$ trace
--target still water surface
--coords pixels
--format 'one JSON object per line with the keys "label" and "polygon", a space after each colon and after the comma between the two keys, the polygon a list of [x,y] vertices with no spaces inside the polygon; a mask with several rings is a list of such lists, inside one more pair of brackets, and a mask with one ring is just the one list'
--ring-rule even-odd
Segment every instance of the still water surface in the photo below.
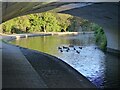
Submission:
{"label": "still water surface", "polygon": [[[114,87],[118,87],[118,66],[118,57],[114,55],[106,53],[97,48],[96,48],[94,35],[92,34],[81,34],[77,35],[71,35],[53,36],[41,36],[37,37],[23,38],[19,40],[12,41],[11,43],[24,47],[47,53],[55,56],[61,59],[66,62],[86,77],[94,84],[98,87],[102,88],[105,87],[113,88]],[[66,48],[64,48],[62,47],[69,47],[69,49],[68,51]],[[74,45],[74,47],[70,47],[68,46],[70,45]],[[62,49],[58,49],[59,46]],[[80,48],[81,46],[82,48],[82,49]]]}

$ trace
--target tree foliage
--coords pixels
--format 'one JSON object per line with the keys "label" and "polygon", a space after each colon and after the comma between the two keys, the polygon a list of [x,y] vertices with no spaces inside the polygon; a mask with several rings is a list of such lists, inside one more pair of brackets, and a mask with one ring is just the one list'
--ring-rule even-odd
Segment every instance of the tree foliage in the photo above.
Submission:
{"label": "tree foliage", "polygon": [[95,25],[93,24],[95,31],[95,37],[96,43],[100,48],[101,49],[104,51],[106,51],[107,41],[106,35],[105,34],[103,28],[97,25]]}
{"label": "tree foliage", "polygon": [[6,22],[1,25],[3,25],[3,29],[4,33],[11,33],[11,31],[13,28],[14,26],[14,29],[18,29],[13,32],[16,33],[20,33],[27,32],[25,33],[34,32],[57,32],[66,31],[64,32],[68,31],[70,32],[74,31],[77,31],[80,26],[82,27],[83,31],[89,31],[93,29],[90,29],[91,24],[88,20],[82,19],[78,17],[74,17],[70,15],[66,14],[54,13],[49,12],[45,12],[43,13],[37,13],[28,15],[15,18]]}

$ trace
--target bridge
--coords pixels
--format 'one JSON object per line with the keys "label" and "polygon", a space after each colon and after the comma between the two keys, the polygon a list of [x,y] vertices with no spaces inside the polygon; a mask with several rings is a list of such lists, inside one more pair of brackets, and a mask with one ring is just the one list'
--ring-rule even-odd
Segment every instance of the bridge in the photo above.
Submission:
{"label": "bridge", "polygon": [[119,42],[120,35],[120,31],[118,27],[118,11],[119,3],[115,2],[97,3],[83,3],[75,2],[77,3],[71,2],[3,2],[2,5],[2,20],[3,22],[18,16],[20,16],[33,13],[38,13],[54,9],[56,12],[70,14],[74,16],[78,16],[88,20],[92,22],[94,22],[98,24],[103,27],[105,33],[107,38],[107,47],[109,52],[113,52],[118,53],[120,52],[120,40]]}
{"label": "bridge", "polygon": [[[78,16],[96,23],[103,27],[107,38],[107,47],[109,52],[119,53],[120,51],[120,41],[119,43],[120,35],[120,31],[118,27],[118,10],[119,4],[117,3],[85,3],[65,2],[1,2],[0,5],[2,5],[2,15],[0,15],[1,18],[2,16],[2,22],[4,22],[11,19],[16,17],[33,13],[38,13],[54,9],[56,12],[70,14],[74,16]],[[55,85],[55,83],[50,83],[47,81],[50,81],[50,75],[44,78],[44,73],[38,70],[38,72],[37,74],[34,70],[29,64],[25,57],[26,56],[23,56],[21,52],[18,48],[19,47],[10,46],[12,45],[3,44],[3,59],[5,59],[3,62],[5,73],[5,75],[3,75],[5,80],[6,81],[2,84],[6,86],[4,87],[11,87],[11,86],[16,84],[16,86],[13,86],[14,88],[18,86],[18,87],[23,86],[21,87],[26,87],[26,84],[22,85],[19,81],[19,80],[14,78],[18,78],[17,77],[13,77],[14,75],[7,78],[6,71],[10,72],[10,76],[11,74],[12,73],[8,70],[13,70],[15,75],[15,76],[16,76],[16,73],[20,73],[15,71],[15,67],[16,68],[21,71],[23,71],[26,76],[22,76],[25,80],[22,79],[22,82],[27,83],[27,87],[54,87]],[[76,82],[77,83],[72,82],[72,84],[71,88],[72,86],[79,87],[90,87],[95,88],[95,87],[84,79],[80,79],[82,80],[80,81],[72,76],[76,76],[82,78],[78,74],[73,71],[75,74],[71,74],[69,66],[68,66],[64,68],[62,66],[61,70],[60,68],[62,74],[61,74],[57,77],[61,77],[64,76],[64,79],[67,78],[66,81],[67,79],[68,84],[66,82],[65,84],[61,86],[64,87],[66,86],[71,83],[69,83],[69,78],[73,78],[70,80],[75,80]],[[56,63],[57,65],[57,67],[61,67],[60,65],[64,66],[61,62],[57,64],[57,63],[53,61],[47,65],[51,65],[52,69]],[[12,57],[8,62],[4,61],[8,59],[8,57],[4,56],[4,53],[7,53],[7,55],[11,55]],[[14,81],[13,83],[7,82],[7,80],[10,81],[10,79],[13,80],[18,80],[17,83],[17,85]],[[40,73],[40,74],[43,73],[43,79],[45,79],[46,80],[42,80],[38,73]],[[55,80],[59,80],[55,78],[54,79],[56,83],[57,83],[58,87],[60,87],[60,84]],[[31,77],[27,76],[29,72],[34,72],[34,74],[30,74]],[[33,83],[26,81],[29,80],[33,80],[34,84],[34,85],[31,84]],[[13,55],[16,53],[22,58],[19,58],[16,56]],[[47,55],[47,56],[43,54],[45,56],[50,59],[51,57],[53,60],[53,57]],[[10,51],[12,52],[7,52],[5,49],[4,51],[4,47],[7,47],[8,51]],[[13,66],[8,69],[4,67],[7,67],[12,64]],[[47,68],[43,66],[41,68],[47,71]],[[82,84],[79,85],[79,82],[84,83],[82,82],[86,83],[86,85]],[[41,62],[43,63],[47,63],[48,61],[47,59],[45,62]],[[15,59],[19,62],[15,62],[14,60]],[[67,77],[68,74],[70,74],[70,77]],[[62,71],[67,70],[69,71],[64,72]],[[40,83],[41,83],[41,86],[37,84]],[[35,53],[34,56],[38,53],[34,52]],[[54,63],[53,67],[51,63]],[[27,68],[27,70],[24,70],[24,68]],[[31,51],[28,50],[30,53],[31,55]],[[60,82],[63,83],[62,79]],[[15,51],[12,50],[13,47]],[[21,60],[26,60],[22,62]],[[21,67],[21,65],[23,66],[25,67]],[[58,75],[58,71],[57,73],[56,75]],[[46,82],[48,82],[46,86]],[[50,73],[48,72],[47,72],[48,74]],[[40,78],[39,79],[39,80],[36,79]],[[41,81],[46,81],[44,82],[43,82]],[[41,54],[42,56],[42,53],[40,53]],[[27,67],[24,66],[26,65]],[[59,68],[57,68],[58,69],[59,71]],[[53,76],[56,77],[55,75]]]}

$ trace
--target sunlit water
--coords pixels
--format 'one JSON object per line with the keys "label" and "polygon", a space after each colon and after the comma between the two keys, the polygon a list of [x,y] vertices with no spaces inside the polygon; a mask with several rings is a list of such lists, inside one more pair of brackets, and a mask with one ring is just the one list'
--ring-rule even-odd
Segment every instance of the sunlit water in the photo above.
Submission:
{"label": "sunlit water", "polygon": [[[111,69],[114,69],[116,70],[118,66],[118,62],[117,60],[113,61],[114,58],[115,60],[116,58],[111,55],[111,56],[113,59],[110,60],[108,55],[106,56],[104,52],[97,48],[96,44],[95,46],[95,42],[94,35],[92,34],[81,34],[79,35],[72,35],[54,36],[45,36],[35,37],[25,38],[18,40],[12,41],[11,43],[32,49],[44,52],[55,56],[61,59],[66,62],[74,68],[79,72],[89,79],[90,81],[98,87],[102,88],[103,87],[109,87],[113,86],[116,87],[117,85],[118,80],[117,76],[118,74],[117,72],[119,71],[115,71],[113,70],[112,73],[111,70]],[[115,80],[113,79],[108,79],[110,78],[114,78],[107,73],[111,73],[112,75],[113,73],[117,74],[113,76],[116,78]],[[108,61],[105,60],[109,60],[111,61],[111,66],[109,67]],[[70,48],[69,49],[69,50],[63,48],[63,46],[68,47]],[[70,45],[74,45],[74,47],[70,47],[68,46]],[[107,84],[111,82],[113,84],[109,85],[111,84]],[[63,49],[58,49],[58,47],[62,48]],[[116,66],[112,65],[113,62]],[[78,48],[81,47],[82,47],[82,49]],[[75,51],[74,49],[75,47]],[[109,68],[110,70],[109,72]]]}

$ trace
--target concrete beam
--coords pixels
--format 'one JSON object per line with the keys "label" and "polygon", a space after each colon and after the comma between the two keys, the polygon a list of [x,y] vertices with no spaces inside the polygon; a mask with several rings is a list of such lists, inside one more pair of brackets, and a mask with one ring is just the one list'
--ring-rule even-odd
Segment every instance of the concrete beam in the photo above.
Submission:
{"label": "concrete beam", "polygon": [[66,2],[58,2],[60,3],[54,2],[2,2],[2,22],[6,21],[13,18],[24,15],[34,13],[39,13],[47,11],[61,6],[67,4],[68,4],[68,2],[64,3]]}

